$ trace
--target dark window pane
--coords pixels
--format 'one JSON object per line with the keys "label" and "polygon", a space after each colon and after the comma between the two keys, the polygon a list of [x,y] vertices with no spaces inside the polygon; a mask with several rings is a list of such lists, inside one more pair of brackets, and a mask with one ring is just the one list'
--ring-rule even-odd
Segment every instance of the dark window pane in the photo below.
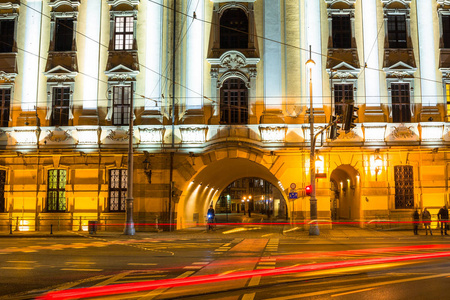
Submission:
{"label": "dark window pane", "polygon": [[57,18],[55,26],[56,26],[55,31],[55,51],[71,51],[72,49],[73,37],[73,19],[63,19]]}
{"label": "dark window pane", "polygon": [[388,34],[389,48],[407,48],[407,38],[406,23],[406,19],[405,15],[388,15]]}
{"label": "dark window pane", "polygon": [[48,184],[47,207],[47,211],[66,211],[65,183],[66,185],[66,170],[54,169],[56,170],[48,170]]}
{"label": "dark window pane", "polygon": [[414,208],[414,187],[413,166],[404,165],[402,166],[394,166],[395,191],[395,209],[409,209]]}
{"label": "dark window pane", "polygon": [[13,47],[14,43],[14,26],[15,22],[16,21],[12,20],[2,19],[4,20],[0,20],[0,53],[12,52]]}
{"label": "dark window pane", "polygon": [[334,87],[335,109],[335,114],[336,116],[341,115],[343,116],[344,110],[344,103],[353,101],[353,84],[335,84]]}
{"label": "dark window pane", "polygon": [[11,89],[0,89],[0,127],[8,127],[8,124],[10,116],[11,93]]}
{"label": "dark window pane", "polygon": [[126,210],[127,183],[127,169],[114,169],[110,170],[109,185],[109,210],[113,212],[122,212]]}
{"label": "dark window pane", "polygon": [[411,121],[410,95],[410,90],[409,83],[391,83],[392,106],[392,110],[393,122],[398,123],[412,122]]}
{"label": "dark window pane", "polygon": [[0,212],[2,212],[2,213],[6,211],[5,204],[5,193],[6,175],[6,171],[4,170],[0,170]]}
{"label": "dark window pane", "polygon": [[114,46],[114,50],[133,50],[134,30],[134,22],[133,17],[115,17]]}
{"label": "dark window pane", "polygon": [[67,126],[69,120],[70,98],[70,87],[54,87],[53,90],[52,109],[52,113],[51,126]]}
{"label": "dark window pane", "polygon": [[248,18],[245,12],[238,8],[232,8],[225,10],[220,19],[220,45],[221,49],[248,49]]}
{"label": "dark window pane", "polygon": [[351,40],[352,36],[351,31],[351,23],[350,16],[346,15],[333,15],[332,20],[332,32],[333,48],[351,48]]}
{"label": "dark window pane", "polygon": [[248,89],[245,84],[245,82],[238,78],[230,78],[225,81],[221,89],[221,123],[226,124],[248,124]]}
{"label": "dark window pane", "polygon": [[113,125],[129,125],[129,118],[132,93],[131,86],[115,86],[113,89]]}
{"label": "dark window pane", "polygon": [[444,48],[450,48],[450,15],[442,15],[442,35],[444,46]]}

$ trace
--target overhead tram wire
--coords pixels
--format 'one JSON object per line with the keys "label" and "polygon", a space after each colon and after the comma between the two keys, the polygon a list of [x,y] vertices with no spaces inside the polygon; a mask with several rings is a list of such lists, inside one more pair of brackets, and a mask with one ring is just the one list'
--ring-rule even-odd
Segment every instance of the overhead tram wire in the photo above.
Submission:
{"label": "overhead tram wire", "polygon": [[[198,20],[205,23],[209,24],[213,26],[217,26],[229,29],[238,32],[254,36],[261,39],[270,41],[275,43],[303,51],[310,51],[301,47],[278,41],[268,38],[247,32],[241,31],[237,29],[218,24],[198,18],[182,12],[175,10],[176,13],[183,15],[194,20]],[[170,78],[160,73],[149,68],[145,65],[139,62],[138,65],[143,67],[148,70],[157,74],[161,77],[192,92],[199,95],[203,99],[209,100],[213,103],[218,104],[218,100],[214,100],[209,97],[202,95],[197,92]],[[80,32],[77,30],[72,30],[76,33],[94,42],[107,49],[109,49],[109,47],[96,40],[93,39]],[[313,53],[327,58],[349,63],[351,62],[341,59],[337,58],[318,52],[311,52]],[[19,2],[20,4],[25,6],[30,9],[50,19],[51,17],[35,9],[20,1]],[[167,9],[174,10],[174,9],[168,6],[151,0],[146,0]],[[441,84],[443,82],[440,81],[424,78],[415,75],[414,79],[422,79]],[[77,72],[79,73],[97,80],[103,83],[109,83],[97,78],[93,77],[87,74],[81,72]],[[366,68],[378,71],[384,73],[384,70],[370,67],[366,67]],[[137,95],[145,99],[154,100],[143,95],[134,93]],[[442,95],[437,95],[436,97],[444,96]],[[27,52],[21,48],[20,50]],[[39,57],[41,56],[31,53]]]}

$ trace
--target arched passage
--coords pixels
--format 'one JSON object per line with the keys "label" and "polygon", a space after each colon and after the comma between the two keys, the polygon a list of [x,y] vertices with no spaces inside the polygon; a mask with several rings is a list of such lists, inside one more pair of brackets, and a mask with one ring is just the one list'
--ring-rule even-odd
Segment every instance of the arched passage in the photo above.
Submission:
{"label": "arched passage", "polygon": [[361,199],[360,176],[357,170],[350,165],[341,165],[332,172],[330,177],[332,193],[331,194],[330,204],[331,216],[333,220],[361,220]]}
{"label": "arched passage", "polygon": [[[276,187],[278,186],[278,179],[264,166],[244,158],[225,158],[211,163],[206,166],[193,177],[184,190],[177,207],[178,228],[183,228],[191,226],[190,222],[193,221],[203,222],[205,214],[209,205],[216,202],[220,194],[229,184],[237,179],[247,177],[255,177],[263,179],[269,182]],[[279,192],[286,198],[283,191]]]}

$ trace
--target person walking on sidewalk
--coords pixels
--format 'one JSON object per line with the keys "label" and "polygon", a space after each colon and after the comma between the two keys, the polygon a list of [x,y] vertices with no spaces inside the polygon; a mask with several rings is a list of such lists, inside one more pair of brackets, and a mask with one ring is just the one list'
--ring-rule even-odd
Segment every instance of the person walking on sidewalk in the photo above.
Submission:
{"label": "person walking on sidewalk", "polygon": [[438,215],[438,219],[440,222],[441,235],[444,235],[444,231],[446,236],[447,234],[447,228],[448,224],[449,216],[448,210],[445,205],[439,210]]}
{"label": "person walking on sidewalk", "polygon": [[422,214],[422,219],[424,224],[426,235],[428,235],[428,231],[429,229],[431,236],[432,234],[431,227],[431,215],[427,208],[424,208],[424,210]]}
{"label": "person walking on sidewalk", "polygon": [[414,235],[418,235],[418,228],[420,220],[420,216],[418,210],[416,209],[413,214],[413,225]]}

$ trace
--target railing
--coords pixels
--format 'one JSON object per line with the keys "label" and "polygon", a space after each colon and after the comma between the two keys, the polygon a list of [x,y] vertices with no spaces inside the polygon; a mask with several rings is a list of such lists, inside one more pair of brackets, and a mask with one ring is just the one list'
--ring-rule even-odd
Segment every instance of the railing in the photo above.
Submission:
{"label": "railing", "polygon": [[[4,232],[8,231],[12,234],[19,232],[44,232],[52,234],[59,231],[72,231],[76,232],[89,231],[89,221],[97,221],[97,231],[122,231],[124,227],[124,219],[122,216],[116,218],[106,217],[100,217],[96,218],[79,216],[71,218],[63,217],[44,218],[40,217],[32,218],[26,218],[18,216],[0,219],[0,231]],[[156,217],[152,219],[135,219],[134,222],[137,231],[159,231],[161,227],[159,217]]]}

